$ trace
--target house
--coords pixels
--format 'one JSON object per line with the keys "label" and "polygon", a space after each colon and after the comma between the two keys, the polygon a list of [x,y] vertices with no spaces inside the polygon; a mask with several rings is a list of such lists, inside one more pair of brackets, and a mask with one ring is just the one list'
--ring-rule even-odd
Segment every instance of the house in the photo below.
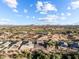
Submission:
{"label": "house", "polygon": [[34,48],[34,43],[33,45],[32,41],[28,41],[27,43],[22,45],[20,49],[21,50],[31,49]]}
{"label": "house", "polygon": [[22,42],[23,41],[18,41],[17,43],[12,45],[8,50],[18,50],[19,47]]}
{"label": "house", "polygon": [[73,42],[70,47],[73,48],[79,48],[79,42]]}
{"label": "house", "polygon": [[63,41],[59,41],[58,46],[67,47],[68,47],[68,44],[67,43]]}
{"label": "house", "polygon": [[37,44],[44,44],[44,41],[42,40],[37,40]]}
{"label": "house", "polygon": [[43,49],[44,47],[44,40],[37,40],[35,45],[33,46],[37,49]]}
{"label": "house", "polygon": [[4,47],[8,47],[11,42],[8,41],[2,45],[4,45]]}
{"label": "house", "polygon": [[58,44],[58,49],[61,50],[67,50],[68,46],[68,44],[66,42],[62,41],[61,40]]}

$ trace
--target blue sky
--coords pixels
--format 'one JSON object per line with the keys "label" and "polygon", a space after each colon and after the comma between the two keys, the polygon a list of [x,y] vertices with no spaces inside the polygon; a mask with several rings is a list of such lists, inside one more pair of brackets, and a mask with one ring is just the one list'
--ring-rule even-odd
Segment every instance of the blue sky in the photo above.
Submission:
{"label": "blue sky", "polygon": [[58,24],[61,25],[68,25],[79,24],[79,0],[0,0],[0,24],[7,24],[22,25],[28,25],[32,24],[39,25],[48,25],[46,24],[54,25],[52,24],[56,25]]}

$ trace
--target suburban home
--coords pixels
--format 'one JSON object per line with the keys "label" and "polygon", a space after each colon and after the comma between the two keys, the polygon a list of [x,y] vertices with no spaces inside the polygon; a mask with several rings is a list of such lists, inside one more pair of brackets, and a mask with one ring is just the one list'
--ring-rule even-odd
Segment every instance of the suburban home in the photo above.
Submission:
{"label": "suburban home", "polygon": [[61,40],[58,44],[58,46],[67,47],[68,47],[68,44],[66,42],[62,41]]}
{"label": "suburban home", "polygon": [[77,48],[79,48],[79,42],[73,42],[70,47],[74,49]]}
{"label": "suburban home", "polygon": [[33,45],[32,41],[28,41],[27,43],[22,45],[20,49],[21,50],[30,49],[34,48],[34,43]]}

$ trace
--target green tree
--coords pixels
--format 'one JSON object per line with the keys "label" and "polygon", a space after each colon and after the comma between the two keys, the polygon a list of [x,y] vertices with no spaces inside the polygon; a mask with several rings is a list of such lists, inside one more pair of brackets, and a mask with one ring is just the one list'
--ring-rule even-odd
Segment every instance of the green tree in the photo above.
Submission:
{"label": "green tree", "polygon": [[55,42],[50,39],[47,41],[47,44],[50,46],[55,46],[56,42]]}
{"label": "green tree", "polygon": [[78,59],[78,55],[74,55],[74,59]]}
{"label": "green tree", "polygon": [[60,54],[55,54],[55,59],[61,59],[62,57],[62,55]]}
{"label": "green tree", "polygon": [[4,59],[5,56],[0,55],[0,59]]}
{"label": "green tree", "polygon": [[71,59],[71,56],[69,55],[67,55],[67,59]]}
{"label": "green tree", "polygon": [[30,59],[32,59],[32,55],[31,52],[27,54],[27,58]]}

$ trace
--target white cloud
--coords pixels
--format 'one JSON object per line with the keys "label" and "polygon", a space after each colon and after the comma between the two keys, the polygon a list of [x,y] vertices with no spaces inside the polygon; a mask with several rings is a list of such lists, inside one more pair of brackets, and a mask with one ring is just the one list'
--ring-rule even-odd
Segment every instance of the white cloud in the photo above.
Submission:
{"label": "white cloud", "polygon": [[36,5],[36,7],[38,10],[42,10],[41,9],[43,5],[44,4],[40,1],[38,1]]}
{"label": "white cloud", "polygon": [[65,13],[61,13],[62,18],[63,17],[67,16],[71,16],[71,13],[67,12]]}
{"label": "white cloud", "polygon": [[29,11],[26,9],[24,9],[24,13],[27,13]]}
{"label": "white cloud", "polygon": [[11,20],[2,18],[1,20],[0,18],[0,21],[5,21],[9,22]]}
{"label": "white cloud", "polygon": [[0,21],[0,25],[8,25],[15,24],[15,22],[9,19],[3,18],[1,18]]}
{"label": "white cloud", "polygon": [[11,25],[11,23],[3,21],[1,23],[0,21],[0,25]]}
{"label": "white cloud", "polygon": [[61,16],[64,16],[65,14],[66,13],[61,13]]}
{"label": "white cloud", "polygon": [[17,4],[18,4],[16,0],[4,0],[4,1],[9,7],[13,8],[17,8]]}
{"label": "white cloud", "polygon": [[71,16],[71,13],[67,13],[67,16]]}
{"label": "white cloud", "polygon": [[72,9],[76,9],[79,8],[79,0],[77,0],[72,2],[71,3],[71,7]]}
{"label": "white cloud", "polygon": [[35,16],[32,16],[33,19],[35,19]]}
{"label": "white cloud", "polygon": [[64,20],[67,18],[65,16],[61,16],[60,18],[59,16],[59,19]]}
{"label": "white cloud", "polygon": [[33,7],[33,4],[30,4],[30,7]]}
{"label": "white cloud", "polygon": [[17,1],[18,0],[4,0],[5,3],[11,8],[12,8],[14,12],[18,12],[16,9],[18,4]]}
{"label": "white cloud", "polygon": [[24,15],[18,14],[17,15],[17,16],[22,17]]}
{"label": "white cloud", "polygon": [[40,18],[38,19],[41,21],[51,22],[59,18],[58,17],[57,15],[47,15],[46,17]]}
{"label": "white cloud", "polygon": [[26,17],[27,19],[31,17],[27,15]]}
{"label": "white cloud", "polygon": [[[51,22],[49,23],[54,22],[58,20],[66,20],[67,18],[64,13],[60,13],[63,15],[55,15],[57,14],[52,15],[48,15],[44,17],[38,18],[39,21],[49,22]],[[69,13],[69,15],[70,15],[70,14]]]}
{"label": "white cloud", "polygon": [[48,2],[37,1],[36,7],[37,9],[37,11],[44,12],[48,13],[46,12],[50,11],[57,11],[57,8],[55,7],[56,6]]}
{"label": "white cloud", "polygon": [[68,5],[67,10],[70,10],[72,8],[69,6]]}
{"label": "white cloud", "polygon": [[17,9],[13,9],[13,11],[17,13],[19,11]]}
{"label": "white cloud", "polygon": [[47,14],[47,12],[40,11],[40,14]]}

